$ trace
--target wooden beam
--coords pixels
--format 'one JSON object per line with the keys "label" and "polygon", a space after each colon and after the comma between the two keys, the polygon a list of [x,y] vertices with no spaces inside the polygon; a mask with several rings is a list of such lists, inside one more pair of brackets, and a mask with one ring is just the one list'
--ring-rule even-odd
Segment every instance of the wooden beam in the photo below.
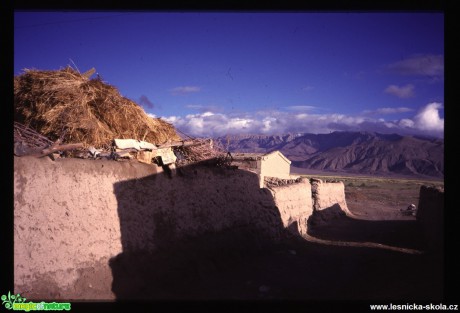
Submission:
{"label": "wooden beam", "polygon": [[205,143],[202,141],[198,142],[190,141],[177,141],[175,142],[165,143],[163,144],[158,147],[159,149],[164,148],[172,147],[187,146],[192,146],[201,145]]}
{"label": "wooden beam", "polygon": [[41,153],[40,157],[42,157],[51,154],[55,152],[62,151],[74,150],[75,149],[82,148],[84,147],[83,143],[78,143],[74,144],[56,145],[54,145],[48,148],[42,150]]}

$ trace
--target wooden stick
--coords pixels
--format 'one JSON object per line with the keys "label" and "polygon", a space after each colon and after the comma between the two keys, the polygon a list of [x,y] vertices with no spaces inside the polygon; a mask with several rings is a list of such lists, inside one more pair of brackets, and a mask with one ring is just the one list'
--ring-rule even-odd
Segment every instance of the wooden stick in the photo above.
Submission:
{"label": "wooden stick", "polygon": [[83,148],[83,143],[78,143],[74,144],[56,145],[54,145],[48,148],[42,150],[41,153],[40,157],[42,157],[53,153],[59,151],[66,151],[81,148]]}
{"label": "wooden stick", "polygon": [[180,142],[175,142],[167,143],[163,144],[158,147],[159,149],[164,148],[172,147],[185,146],[192,146],[201,145],[205,143],[203,142],[202,142],[184,141],[178,141]]}

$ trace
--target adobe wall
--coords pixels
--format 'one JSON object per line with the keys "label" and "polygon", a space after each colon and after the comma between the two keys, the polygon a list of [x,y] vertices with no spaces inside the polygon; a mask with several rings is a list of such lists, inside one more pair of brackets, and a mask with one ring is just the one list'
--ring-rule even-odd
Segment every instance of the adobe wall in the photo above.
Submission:
{"label": "adobe wall", "polygon": [[298,179],[298,182],[287,184],[280,184],[277,186],[270,186],[269,189],[273,195],[276,205],[280,213],[283,224],[284,227],[296,234],[303,235],[307,233],[306,227],[308,218],[312,215],[313,209],[311,187],[310,182],[306,179]]}
{"label": "adobe wall", "polygon": [[[123,180],[140,178],[157,173],[156,167],[125,162],[90,161],[79,159],[66,159],[53,162],[48,158],[14,157],[14,285],[17,292],[33,291],[38,298],[59,298],[58,293],[77,284],[80,277],[78,269],[92,267],[99,263],[107,265],[110,258],[122,252],[122,245],[119,216],[117,210],[117,198],[114,192],[114,183]],[[33,283],[40,280],[49,285],[49,294],[44,290]],[[106,288],[106,298],[113,298],[108,285],[111,281],[107,281],[99,288]],[[66,294],[71,298],[80,298],[78,292]],[[110,275],[110,268],[103,269]],[[27,293],[29,299],[33,294]]]}
{"label": "adobe wall", "polygon": [[434,251],[437,250],[441,251],[443,247],[444,237],[443,238],[444,204],[444,189],[440,187],[421,186],[420,190],[418,207],[416,215],[416,219],[421,228],[424,235],[428,250]]}
{"label": "adobe wall", "polygon": [[227,230],[243,230],[251,232],[250,238],[275,241],[279,239],[283,226],[303,217],[300,207],[301,197],[308,197],[307,183],[292,188],[305,190],[298,199],[288,200],[288,193],[292,196],[294,192],[281,188],[275,190],[276,204],[272,193],[267,189],[260,189],[257,175],[246,171],[217,169],[204,166],[192,166],[183,169],[171,178],[160,172],[156,166],[140,163],[74,159],[59,159],[53,162],[48,158],[14,157],[14,289],[30,299],[96,299],[113,299],[112,283],[114,279],[110,262],[118,256],[141,251],[154,251],[160,247],[172,248],[177,240]]}
{"label": "adobe wall", "polygon": [[345,187],[342,181],[336,182],[324,182],[319,179],[312,179],[311,181],[313,201],[313,207],[315,211],[321,211],[329,208],[337,204],[339,205],[341,210],[350,215],[347,205],[345,197]]}

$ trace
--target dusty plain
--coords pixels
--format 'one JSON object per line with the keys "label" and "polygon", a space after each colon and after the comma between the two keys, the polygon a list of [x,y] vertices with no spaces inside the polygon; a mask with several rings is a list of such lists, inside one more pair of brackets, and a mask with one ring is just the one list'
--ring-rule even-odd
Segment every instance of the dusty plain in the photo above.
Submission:
{"label": "dusty plain", "polygon": [[[323,244],[313,242],[293,236],[276,245],[259,247],[246,237],[232,238],[224,235],[220,238],[198,238],[184,245],[182,249],[166,252],[161,256],[166,262],[158,261],[162,268],[161,275],[147,270],[140,275],[138,270],[127,271],[126,277],[142,276],[142,288],[137,287],[123,294],[128,298],[163,300],[235,300],[354,301],[434,301],[443,299],[445,283],[443,255],[428,253],[414,254],[369,247],[363,243],[372,243],[424,252],[425,246],[423,238],[414,216],[402,214],[400,210],[412,203],[418,205],[418,194],[421,185],[444,185],[443,181],[419,180],[395,178],[331,176],[314,175],[308,176],[329,180],[339,180],[344,181],[348,207],[355,217],[341,216],[309,228],[309,235],[337,244]],[[137,259],[135,268],[151,268],[151,257],[142,256]]]}
{"label": "dusty plain", "polygon": [[[400,210],[413,203],[417,205],[420,185],[444,185],[443,181],[439,181],[384,177],[333,176],[316,174],[302,176],[330,180],[344,181],[347,205],[353,216],[339,215],[329,220],[309,226],[308,235],[328,243],[313,242],[287,232],[285,238],[279,244],[266,244],[256,241],[252,233],[225,231],[188,238],[171,246],[165,245],[154,253],[122,254],[110,260],[110,268],[106,265],[78,269],[80,276],[74,288],[84,291],[88,298],[100,301],[135,300],[242,300],[349,301],[409,301],[438,302],[444,300],[446,279],[443,253],[427,253],[423,236],[414,216],[402,214]],[[40,285],[34,286],[34,290],[20,291],[30,299],[46,289],[51,298],[61,299],[60,290],[49,290],[50,284],[44,279]],[[105,281],[113,277],[112,289],[110,294],[94,285],[94,281]],[[422,253],[409,253],[384,248],[388,246]],[[107,197],[95,193],[94,197]]]}

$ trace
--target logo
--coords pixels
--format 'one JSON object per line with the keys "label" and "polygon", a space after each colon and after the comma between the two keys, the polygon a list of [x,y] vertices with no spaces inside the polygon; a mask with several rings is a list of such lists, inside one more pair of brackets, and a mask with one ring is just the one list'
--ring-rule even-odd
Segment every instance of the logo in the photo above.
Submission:
{"label": "logo", "polygon": [[54,302],[50,303],[46,302],[26,302],[26,298],[20,296],[20,294],[15,295],[8,292],[8,295],[2,295],[1,297],[2,303],[6,309],[10,310],[21,311],[27,311],[25,312],[42,310],[49,311],[47,310],[60,311],[64,310],[68,311],[72,308],[70,303],[58,303]]}

